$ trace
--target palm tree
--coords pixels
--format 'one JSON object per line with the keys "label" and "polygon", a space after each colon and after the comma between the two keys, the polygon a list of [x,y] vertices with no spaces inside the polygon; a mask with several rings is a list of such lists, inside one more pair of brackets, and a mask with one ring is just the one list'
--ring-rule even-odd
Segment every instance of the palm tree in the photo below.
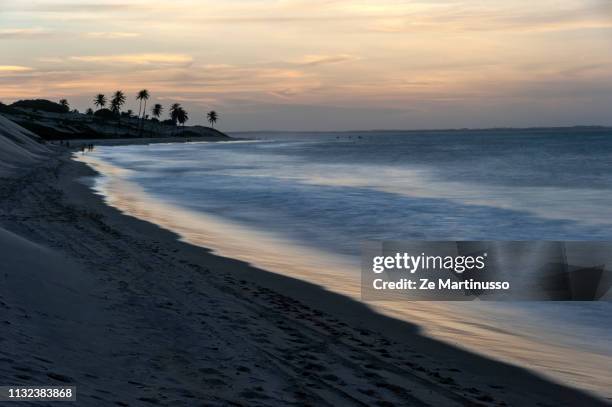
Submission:
{"label": "palm tree", "polygon": [[119,114],[122,105],[125,103],[126,99],[125,94],[120,90],[119,90],[115,92],[111,101],[111,111],[116,114]]}
{"label": "palm tree", "polygon": [[[139,91],[137,96],[136,99],[140,101],[139,108],[139,115],[138,115],[140,120],[139,125],[139,132],[141,132],[144,124],[143,120],[145,115],[146,110],[146,106],[147,100],[148,100],[150,95],[148,90],[146,89],[142,89],[144,90]],[[144,100],[144,108],[142,107],[142,103]]]}
{"label": "palm tree", "polygon": [[115,92],[111,101],[111,110],[117,117],[118,121],[117,123],[119,127],[120,125],[120,114],[121,106],[125,103],[126,99],[125,94],[120,90],[119,90]]}
{"label": "palm tree", "polygon": [[155,104],[151,111],[153,116],[158,119],[161,115],[163,110],[163,106],[160,104]]}
{"label": "palm tree", "polygon": [[107,100],[104,94],[98,94],[94,99],[94,105],[100,108],[102,108],[106,105],[107,101]]}
{"label": "palm tree", "polygon": [[171,106],[169,111],[171,120],[176,124],[178,117],[178,113],[181,108],[181,106],[179,103],[175,103],[172,105]]}
{"label": "palm tree", "polygon": [[213,111],[208,112],[207,117],[208,121],[210,122],[212,127],[214,128],[214,124],[216,123],[218,119],[218,115],[216,111],[213,110]]}
{"label": "palm tree", "polygon": [[[158,103],[159,104],[155,104],[151,111],[152,115],[159,121],[159,119],[161,115],[163,110],[163,106],[162,105]],[[159,124],[158,125],[159,127]]]}
{"label": "palm tree", "polygon": [[175,127],[177,125],[179,112],[182,108],[180,104],[178,103],[174,103],[170,108],[170,112],[169,110],[170,116],[170,118],[173,122]]}
{"label": "palm tree", "polygon": [[177,120],[179,124],[181,124],[183,128],[183,133],[185,124],[189,119],[188,114],[181,106],[178,110],[177,116]]}
{"label": "palm tree", "polygon": [[181,105],[179,103],[175,103],[171,105],[169,112],[170,119],[171,119],[175,127],[176,127],[178,120],[178,116],[180,109],[182,109]]}
{"label": "palm tree", "polygon": [[[140,117],[143,111],[142,108],[142,102],[148,100],[149,96],[149,93],[147,89],[142,89],[144,90],[139,91],[136,98],[139,102],[139,112],[138,116]],[[146,109],[146,104],[145,106],[145,111]]]}
{"label": "palm tree", "polygon": [[70,110],[68,101],[65,99],[61,99],[59,102],[60,106],[61,105],[65,112],[69,112],[69,110]]}

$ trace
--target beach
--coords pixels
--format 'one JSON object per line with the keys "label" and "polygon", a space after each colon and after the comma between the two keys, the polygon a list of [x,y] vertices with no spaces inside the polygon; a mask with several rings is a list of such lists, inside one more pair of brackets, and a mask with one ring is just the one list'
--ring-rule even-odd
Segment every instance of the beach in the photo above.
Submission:
{"label": "beach", "polygon": [[245,262],[215,255],[208,250],[179,240],[177,235],[156,225],[126,215],[107,205],[83,180],[96,175],[90,167],[71,159],[72,152],[60,146],[47,146],[31,163],[2,174],[0,202],[2,253],[0,300],[4,328],[0,334],[1,382],[13,385],[76,385],[78,406],[117,405],[265,405],[340,405],[421,406],[484,405],[595,406],[607,403],[585,392],[552,382],[521,368],[480,356],[425,336],[417,325],[380,315],[366,305],[313,284],[259,269]]}
{"label": "beach", "polygon": [[288,406],[575,407],[612,405],[612,69],[612,0],[523,1],[269,0],[196,1],[88,0],[0,1],[2,5],[0,99],[0,406],[209,406],[280,407]]}

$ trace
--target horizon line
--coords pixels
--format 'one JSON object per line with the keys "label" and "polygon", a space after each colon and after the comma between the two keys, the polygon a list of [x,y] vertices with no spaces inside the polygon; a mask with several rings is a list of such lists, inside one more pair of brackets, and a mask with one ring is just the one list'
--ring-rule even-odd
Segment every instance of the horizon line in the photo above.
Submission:
{"label": "horizon line", "polygon": [[379,129],[357,130],[270,130],[225,130],[229,133],[349,133],[394,132],[422,132],[451,131],[479,131],[502,130],[533,130],[556,129],[572,129],[587,128],[608,129],[612,130],[612,125],[587,124],[587,125],[546,126],[530,126],[514,127],[510,126],[488,127],[468,127],[446,128],[432,128],[410,129]]}

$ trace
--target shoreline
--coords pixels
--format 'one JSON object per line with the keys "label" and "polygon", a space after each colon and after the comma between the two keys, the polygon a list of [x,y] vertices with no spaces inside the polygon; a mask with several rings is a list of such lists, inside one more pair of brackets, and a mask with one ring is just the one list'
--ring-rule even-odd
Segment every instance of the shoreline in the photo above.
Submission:
{"label": "shoreline", "polygon": [[[375,313],[368,306],[306,282],[261,270],[236,260],[214,255],[206,249],[178,241],[178,235],[147,222],[124,215],[110,206],[78,179],[95,175],[94,170],[58,152],[24,178],[16,179],[0,202],[6,215],[0,222],[0,226],[36,244],[53,249],[59,257],[67,258],[87,278],[62,281],[71,291],[80,293],[72,305],[92,310],[82,343],[74,343],[64,322],[71,321],[71,309],[57,308],[58,320],[31,312],[31,320],[16,318],[22,337],[40,321],[53,325],[54,339],[44,343],[52,349],[55,341],[68,344],[74,355],[69,355],[60,347],[46,354],[60,356],[52,365],[81,388],[79,405],[96,405],[100,398],[107,402],[139,403],[157,399],[158,404],[187,404],[194,399],[214,405],[245,403],[250,405],[323,404],[364,405],[384,401],[397,405],[527,405],[607,405],[603,400],[547,380],[525,370],[483,357],[424,336],[415,325]],[[0,291],[3,303],[15,310],[20,299]],[[27,340],[15,345],[17,353],[25,355],[34,342]],[[45,370],[30,369],[30,379],[18,379],[18,383],[32,382],[37,374],[48,375]],[[3,376],[15,376],[14,365],[0,371]],[[128,362],[128,371],[115,372],[117,364]],[[87,350],[92,353],[91,359],[76,356]],[[101,391],[113,388],[112,396]],[[81,326],[73,320],[69,327]]]}
{"label": "shoreline", "polygon": [[66,142],[66,141],[70,142],[72,146],[94,144],[94,146],[110,146],[133,145],[145,145],[152,144],[175,143],[216,142],[226,142],[241,141],[246,139],[241,138],[211,137],[207,136],[195,137],[182,137],[175,136],[171,137],[160,137],[126,138],[101,138],[85,139],[79,138],[75,139],[55,140],[48,141],[53,144],[56,144],[61,141]]}
{"label": "shoreline", "polygon": [[[74,156],[77,161],[82,161],[101,174],[90,184],[96,193],[104,197],[104,202],[130,216],[155,224],[180,236],[183,241],[211,250],[215,254],[246,262],[264,270],[302,280],[365,304],[381,314],[416,324],[427,336],[492,359],[523,367],[550,380],[589,392],[605,399],[612,397],[609,389],[608,371],[610,357],[604,342],[608,335],[583,329],[572,304],[536,303],[529,305],[518,303],[510,304],[474,302],[462,304],[444,302],[362,301],[358,259],[310,247],[308,242],[285,237],[272,225],[235,222],[232,218],[237,214],[232,207],[223,217],[213,211],[203,211],[152,195],[155,185],[147,182],[153,189],[148,192],[138,180],[132,180],[132,175],[139,176],[125,166],[126,162],[113,162],[113,148],[101,147],[97,153]],[[160,149],[183,152],[216,149],[213,144],[204,143],[199,145],[166,145]],[[149,152],[132,147],[131,151],[141,157],[149,156]],[[590,303],[583,305],[589,310],[605,303]],[[605,325],[594,323],[588,327],[605,329]],[[153,156],[159,156],[154,146],[150,146]],[[115,151],[120,158],[126,152],[120,149]],[[257,199],[250,204],[253,210],[259,203]],[[593,346],[599,337],[601,347]],[[599,313],[601,322],[605,321],[605,315]],[[570,331],[560,331],[561,325]],[[581,309],[582,304],[573,304]],[[217,197],[209,196],[213,202]],[[220,149],[233,148],[229,145]]]}

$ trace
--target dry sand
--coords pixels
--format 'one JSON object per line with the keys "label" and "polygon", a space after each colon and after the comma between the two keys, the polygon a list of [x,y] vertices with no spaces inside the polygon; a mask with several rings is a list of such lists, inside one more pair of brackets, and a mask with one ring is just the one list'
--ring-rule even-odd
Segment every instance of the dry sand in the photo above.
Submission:
{"label": "dry sand", "polygon": [[582,392],[554,384],[527,371],[475,355],[421,335],[417,326],[374,313],[365,305],[304,282],[253,268],[246,263],[213,255],[209,251],[178,241],[177,236],[152,224],[129,217],[108,206],[79,180],[94,173],[86,165],[70,160],[66,150],[51,146],[41,159],[31,162],[19,173],[3,173],[0,182],[0,245],[1,249],[0,283],[0,385],[77,385],[77,406],[131,405],[206,406],[366,405],[397,406],[509,405],[522,406],[594,406],[607,404]]}
{"label": "dry sand", "polygon": [[37,136],[0,115],[0,177],[4,177],[16,174],[25,166],[31,165],[36,162],[42,160],[49,151],[40,141]]}

